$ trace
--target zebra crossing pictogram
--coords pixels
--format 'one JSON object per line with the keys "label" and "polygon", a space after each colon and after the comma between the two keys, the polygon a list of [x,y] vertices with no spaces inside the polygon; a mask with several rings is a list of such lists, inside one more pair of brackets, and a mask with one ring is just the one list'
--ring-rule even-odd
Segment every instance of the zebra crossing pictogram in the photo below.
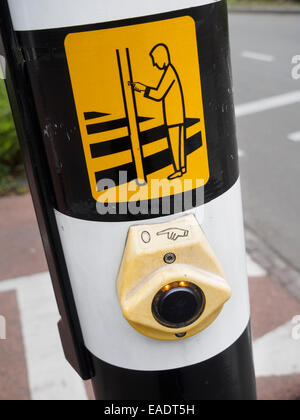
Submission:
{"label": "zebra crossing pictogram", "polygon": [[[188,17],[125,27],[70,34],[67,38],[65,44],[70,74],[93,198],[100,201],[104,190],[101,183],[103,179],[111,180],[115,186],[111,188],[118,192],[123,188],[129,190],[128,201],[138,187],[142,199],[160,198],[150,194],[148,185],[153,179],[166,180],[173,186],[178,179],[182,185],[182,191],[186,190],[184,183],[186,179],[205,185],[209,179],[209,164],[208,160],[198,52],[194,20]],[[139,36],[142,32],[145,42],[140,46]],[[120,173],[126,173],[126,178],[120,178]],[[186,40],[181,38],[184,30]]]}

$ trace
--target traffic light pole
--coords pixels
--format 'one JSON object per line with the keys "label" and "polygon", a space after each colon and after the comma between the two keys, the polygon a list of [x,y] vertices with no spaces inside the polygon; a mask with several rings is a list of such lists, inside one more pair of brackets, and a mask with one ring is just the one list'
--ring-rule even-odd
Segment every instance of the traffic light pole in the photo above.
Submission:
{"label": "traffic light pole", "polygon": [[[26,170],[61,317],[59,329],[67,360],[84,380],[91,379],[97,400],[255,400],[256,396],[250,325],[250,314],[233,99],[226,1],[207,0],[153,1],[147,2],[113,0],[104,8],[102,2],[73,0],[0,0],[1,55],[6,59],[6,83],[23,154]],[[130,56],[130,75],[118,65],[116,51],[126,51]]]}

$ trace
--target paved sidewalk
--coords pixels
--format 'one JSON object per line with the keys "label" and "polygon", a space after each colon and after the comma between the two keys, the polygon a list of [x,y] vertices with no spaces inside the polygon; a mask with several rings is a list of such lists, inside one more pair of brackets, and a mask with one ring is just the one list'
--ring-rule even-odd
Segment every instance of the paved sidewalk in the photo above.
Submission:
{"label": "paved sidewalk", "polygon": [[10,197],[0,199],[0,280],[12,278],[47,271],[47,266],[36,220],[30,195]]}
{"label": "paved sidewalk", "polygon": [[[59,317],[44,256],[30,196],[0,199],[0,314],[7,318],[7,340],[0,340],[0,400],[11,399],[32,400],[69,400],[73,399],[84,400],[93,398],[90,384],[84,384],[65,361],[56,326]],[[267,271],[248,257],[249,280],[252,310],[252,323],[254,342],[254,349],[259,399],[284,400],[300,399],[300,340],[293,340],[292,335],[294,326],[292,321],[296,315],[300,315],[300,303],[282,285],[278,280],[271,278]],[[252,240],[249,252],[257,251],[259,245],[253,246],[254,237],[250,235]]]}

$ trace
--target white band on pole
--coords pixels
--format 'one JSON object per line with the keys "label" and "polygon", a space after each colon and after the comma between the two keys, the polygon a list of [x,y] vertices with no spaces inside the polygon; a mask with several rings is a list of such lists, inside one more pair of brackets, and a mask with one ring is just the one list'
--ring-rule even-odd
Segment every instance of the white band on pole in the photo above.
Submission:
{"label": "white band on pole", "polygon": [[221,0],[153,0],[149,1],[145,0],[74,0],[8,0],[9,5],[15,31],[21,31],[38,30],[83,25],[125,19],[150,15],[188,8],[200,6],[217,2]]}

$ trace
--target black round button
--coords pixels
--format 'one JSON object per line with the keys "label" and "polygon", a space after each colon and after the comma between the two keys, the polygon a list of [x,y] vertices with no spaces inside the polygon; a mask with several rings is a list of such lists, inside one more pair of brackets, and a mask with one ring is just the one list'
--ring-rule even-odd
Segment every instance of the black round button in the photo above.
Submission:
{"label": "black round button", "polygon": [[154,299],[152,308],[154,316],[158,322],[165,326],[172,328],[180,328],[191,324],[197,320],[203,312],[205,304],[205,300],[203,292],[196,286],[190,283],[184,282],[184,286],[179,286],[180,283],[175,283],[164,288],[158,293]]}

